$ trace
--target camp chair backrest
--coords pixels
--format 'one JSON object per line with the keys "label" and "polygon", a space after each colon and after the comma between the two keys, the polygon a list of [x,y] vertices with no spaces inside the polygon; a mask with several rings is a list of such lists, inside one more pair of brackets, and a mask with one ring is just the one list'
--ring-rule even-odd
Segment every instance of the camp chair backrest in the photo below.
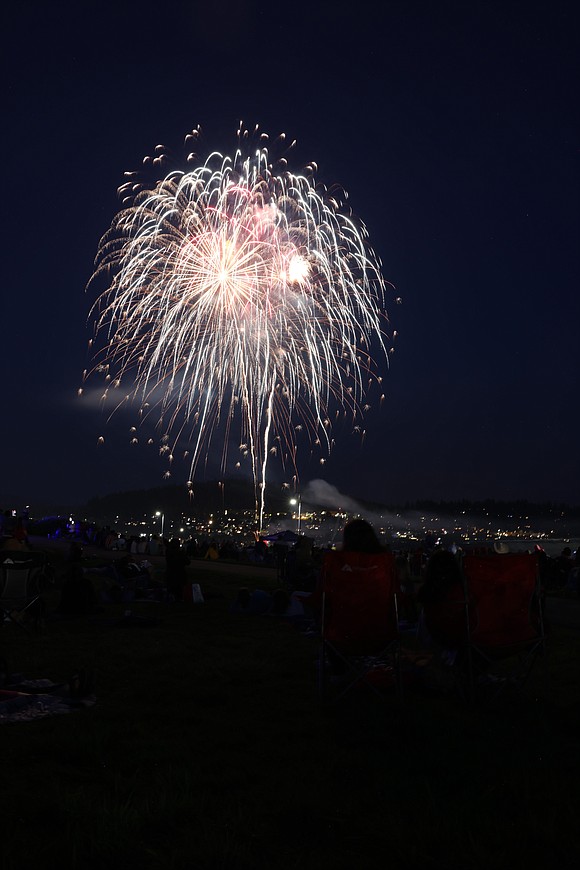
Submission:
{"label": "camp chair backrest", "polygon": [[483,646],[505,646],[522,643],[537,638],[540,631],[540,617],[538,605],[539,587],[538,559],[534,554],[496,554],[485,556],[465,555],[463,562],[463,569],[467,587],[470,612],[475,618],[471,633],[471,642]]}
{"label": "camp chair backrest", "polygon": [[397,637],[396,585],[395,562],[392,553],[371,554],[337,551],[332,551],[326,555],[323,567],[322,585],[323,597],[323,637],[346,655],[375,655]]}
{"label": "camp chair backrest", "polygon": [[2,549],[0,552],[0,560],[2,563],[7,562],[31,562],[40,567],[44,567],[46,560],[46,556],[43,551],[19,550],[12,550]]}
{"label": "camp chair backrest", "polygon": [[1,566],[1,577],[0,598],[3,600],[24,600],[31,594],[30,585],[30,579],[36,567],[33,562],[3,562]]}

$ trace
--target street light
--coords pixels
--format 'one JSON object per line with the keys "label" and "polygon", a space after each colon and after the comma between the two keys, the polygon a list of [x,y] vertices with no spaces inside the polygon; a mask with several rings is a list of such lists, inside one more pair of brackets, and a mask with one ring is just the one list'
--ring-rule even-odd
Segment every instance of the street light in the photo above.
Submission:
{"label": "street light", "polygon": [[164,513],[161,511],[156,511],[155,514],[156,517],[161,517],[161,536],[163,539],[164,535]]}
{"label": "street light", "polygon": [[298,494],[297,498],[292,498],[289,503],[294,506],[294,505],[298,505],[297,518],[297,533],[300,534],[301,524],[301,496]]}

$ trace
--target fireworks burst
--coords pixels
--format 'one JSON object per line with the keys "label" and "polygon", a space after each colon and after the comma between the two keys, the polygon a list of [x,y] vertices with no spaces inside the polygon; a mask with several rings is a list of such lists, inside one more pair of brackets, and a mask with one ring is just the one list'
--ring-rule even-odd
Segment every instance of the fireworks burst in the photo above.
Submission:
{"label": "fireworks burst", "polygon": [[[285,159],[272,166],[263,136],[259,147],[252,151],[247,132],[240,128],[234,157],[214,153],[189,171],[172,171],[147,188],[131,172],[120,190],[124,205],[101,240],[90,285],[104,276],[108,285],[91,309],[95,332],[95,372],[100,371],[111,388],[125,401],[124,382],[130,382],[129,398],[138,402],[142,418],[155,411],[165,450],[172,459],[179,440],[186,437],[190,460],[189,487],[199,462],[220,432],[223,470],[227,465],[227,443],[234,434],[250,460],[261,529],[268,458],[276,455],[296,473],[296,431],[303,427],[329,454],[331,445],[329,410],[334,404],[357,420],[371,381],[381,382],[372,354],[387,362],[385,288],[378,260],[368,243],[366,229],[345,209],[346,194],[330,191],[315,181],[315,164],[298,176],[287,170]],[[163,166],[163,153],[149,163]]]}

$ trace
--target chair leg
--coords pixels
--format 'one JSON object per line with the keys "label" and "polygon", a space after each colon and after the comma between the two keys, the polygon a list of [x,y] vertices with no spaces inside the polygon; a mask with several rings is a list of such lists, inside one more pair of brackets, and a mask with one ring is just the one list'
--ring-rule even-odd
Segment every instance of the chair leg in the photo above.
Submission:
{"label": "chair leg", "polygon": [[[394,673],[396,696],[400,702],[403,696],[400,649],[392,649],[388,654],[376,657],[376,664],[362,667],[352,660],[337,652],[332,646],[323,643],[320,648],[319,658],[317,663],[318,671],[317,677],[319,698],[326,701],[329,691],[329,684],[333,683],[332,702],[338,701],[357,686],[363,685],[374,694],[384,700],[390,693],[383,687],[373,681],[371,674],[385,666],[385,662],[389,663]],[[334,671],[334,678],[330,676]]]}
{"label": "chair leg", "polygon": [[326,665],[324,644],[320,645],[317,663],[317,686],[319,699],[323,701],[326,690]]}
{"label": "chair leg", "polygon": [[11,622],[19,627],[27,633],[33,633],[33,629],[27,624],[27,615],[33,614],[33,624],[35,629],[39,630],[44,612],[45,607],[43,600],[40,596],[36,596],[21,609],[15,608],[9,610],[5,608],[2,612],[2,616],[3,622]]}
{"label": "chair leg", "polygon": [[10,622],[15,625],[19,627],[27,633],[31,633],[31,629],[27,626],[25,622],[22,618],[22,612],[15,609],[11,611],[4,611],[4,622]]}

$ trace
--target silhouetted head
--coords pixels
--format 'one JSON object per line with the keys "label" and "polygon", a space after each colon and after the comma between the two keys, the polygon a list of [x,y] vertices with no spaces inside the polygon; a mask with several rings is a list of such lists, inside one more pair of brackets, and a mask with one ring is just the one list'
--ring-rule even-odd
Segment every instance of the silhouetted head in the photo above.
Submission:
{"label": "silhouetted head", "polygon": [[373,553],[381,552],[385,549],[381,544],[372,526],[366,521],[362,519],[356,519],[351,521],[344,527],[343,534],[343,551]]}
{"label": "silhouetted head", "polygon": [[450,550],[440,549],[433,552],[427,564],[426,571],[426,581],[435,582],[440,586],[448,587],[461,582],[461,569],[458,560]]}

